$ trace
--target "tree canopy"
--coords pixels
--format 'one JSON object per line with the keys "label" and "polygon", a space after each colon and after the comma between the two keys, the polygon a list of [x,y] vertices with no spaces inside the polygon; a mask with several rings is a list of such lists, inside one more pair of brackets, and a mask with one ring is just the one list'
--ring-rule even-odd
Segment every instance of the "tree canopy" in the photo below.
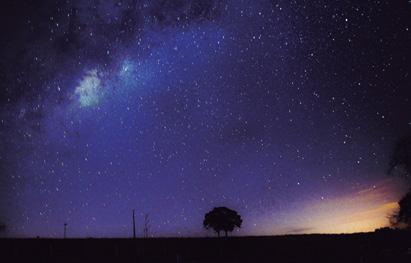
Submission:
{"label": "tree canopy", "polygon": [[389,167],[389,174],[395,174],[400,175],[400,176],[409,180],[411,179],[411,135],[408,135],[399,140],[395,145],[392,153],[390,158]]}
{"label": "tree canopy", "polygon": [[[399,176],[408,180],[408,183],[411,183],[411,135],[408,135],[397,142],[392,153],[389,165],[389,173],[399,175]],[[394,213],[390,219],[391,221],[391,225],[396,228],[400,228],[411,229],[411,188],[406,195],[398,202],[399,210],[395,213]]]}
{"label": "tree canopy", "polygon": [[398,202],[399,206],[399,210],[392,216],[391,221],[392,226],[396,227],[397,228],[401,228],[411,230],[411,191],[410,191]]}
{"label": "tree canopy", "polygon": [[206,214],[203,222],[204,228],[208,229],[212,228],[217,234],[219,237],[221,231],[224,231],[227,237],[228,232],[233,231],[235,227],[240,228],[242,223],[241,216],[237,212],[226,207],[216,207]]}

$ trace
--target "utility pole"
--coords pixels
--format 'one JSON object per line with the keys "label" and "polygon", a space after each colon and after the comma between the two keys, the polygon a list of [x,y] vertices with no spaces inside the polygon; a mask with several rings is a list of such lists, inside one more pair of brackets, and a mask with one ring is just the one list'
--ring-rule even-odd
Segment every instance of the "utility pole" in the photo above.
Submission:
{"label": "utility pole", "polygon": [[63,238],[65,239],[66,238],[67,228],[67,223],[64,223],[64,231]]}
{"label": "utility pole", "polygon": [[134,240],[136,238],[136,234],[135,221],[135,211],[133,208],[132,212],[132,216],[133,230],[133,236]]}

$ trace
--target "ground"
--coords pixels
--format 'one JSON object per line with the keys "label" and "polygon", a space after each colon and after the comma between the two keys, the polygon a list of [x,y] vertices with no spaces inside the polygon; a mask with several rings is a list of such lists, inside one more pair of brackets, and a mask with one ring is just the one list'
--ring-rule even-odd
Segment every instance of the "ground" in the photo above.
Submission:
{"label": "ground", "polygon": [[411,235],[407,233],[389,231],[376,233],[333,235],[300,235],[261,237],[198,238],[170,238],[130,239],[96,239],[92,238],[84,239],[1,239],[1,256],[7,260],[2,262],[151,262],[244,262],[411,262]]}

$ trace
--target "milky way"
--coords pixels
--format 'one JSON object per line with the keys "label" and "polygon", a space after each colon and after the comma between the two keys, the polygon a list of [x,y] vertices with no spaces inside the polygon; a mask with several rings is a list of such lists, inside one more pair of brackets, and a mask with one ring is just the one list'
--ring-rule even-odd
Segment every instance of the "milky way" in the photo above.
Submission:
{"label": "milky way", "polygon": [[1,54],[0,140],[0,221],[6,223],[8,236],[62,236],[63,223],[68,222],[68,236],[125,237],[131,235],[131,210],[136,209],[138,230],[142,233],[144,214],[150,217],[150,234],[154,236],[188,236],[213,235],[202,228],[203,215],[215,206],[226,206],[239,211],[245,223],[236,235],[300,233],[332,233],[369,231],[387,224],[387,215],[392,212],[405,187],[400,180],[386,175],[390,152],[396,139],[411,130],[410,52],[411,6],[407,1],[342,1],[194,0],[56,1],[46,0],[28,4],[23,1],[4,1],[1,10]]}

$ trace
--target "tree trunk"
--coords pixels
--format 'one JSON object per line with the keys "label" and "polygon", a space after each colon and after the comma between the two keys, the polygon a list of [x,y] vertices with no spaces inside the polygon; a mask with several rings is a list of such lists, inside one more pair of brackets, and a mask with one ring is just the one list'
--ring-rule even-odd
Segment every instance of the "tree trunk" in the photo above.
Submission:
{"label": "tree trunk", "polygon": [[228,231],[225,231],[225,237],[229,236],[228,235]]}
{"label": "tree trunk", "polygon": [[219,238],[220,236],[220,231],[217,231],[217,234]]}

